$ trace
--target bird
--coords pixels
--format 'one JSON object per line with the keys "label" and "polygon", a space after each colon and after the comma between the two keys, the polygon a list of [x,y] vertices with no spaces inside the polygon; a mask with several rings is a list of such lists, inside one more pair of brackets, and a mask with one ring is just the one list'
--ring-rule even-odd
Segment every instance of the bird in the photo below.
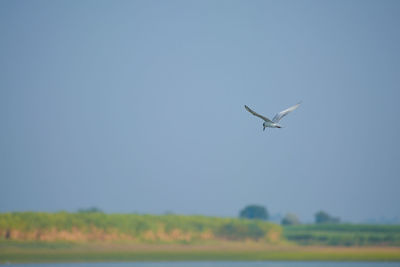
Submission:
{"label": "bird", "polygon": [[300,102],[295,105],[288,108],[276,114],[272,120],[264,116],[257,113],[251,109],[246,105],[244,106],[246,110],[255,116],[256,116],[264,120],[263,125],[263,131],[265,131],[265,128],[269,127],[270,128],[282,128],[283,126],[279,124],[279,121],[285,116],[289,113],[296,109],[300,106],[301,102]]}

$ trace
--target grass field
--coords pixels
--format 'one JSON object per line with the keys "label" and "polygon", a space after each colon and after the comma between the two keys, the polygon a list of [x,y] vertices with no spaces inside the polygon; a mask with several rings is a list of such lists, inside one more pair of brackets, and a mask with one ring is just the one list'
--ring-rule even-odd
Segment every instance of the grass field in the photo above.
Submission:
{"label": "grass field", "polygon": [[400,261],[400,226],[362,225],[304,225],[284,227],[264,221],[200,216],[118,214],[90,213],[43,213],[26,212],[22,213],[0,213],[0,263],[9,262],[64,262],[87,261],[205,261],[226,260],[230,261],[285,260],[322,261]]}
{"label": "grass field", "polygon": [[0,244],[0,262],[59,262],[112,261],[212,261],[221,260],[238,261],[283,260],[288,261],[292,260],[313,261],[400,261],[400,248],[396,247],[332,247],[310,246],[305,247],[294,245],[269,245],[251,242],[224,242],[212,244],[183,245],[181,244],[133,244],[121,243],[117,244],[113,243],[87,244],[69,244],[59,243],[55,244],[41,243],[20,243],[16,243]]}
{"label": "grass field", "polygon": [[400,246],[400,225],[371,225],[349,224],[315,224],[311,225],[284,226],[283,236],[287,239],[301,245],[350,246]]}

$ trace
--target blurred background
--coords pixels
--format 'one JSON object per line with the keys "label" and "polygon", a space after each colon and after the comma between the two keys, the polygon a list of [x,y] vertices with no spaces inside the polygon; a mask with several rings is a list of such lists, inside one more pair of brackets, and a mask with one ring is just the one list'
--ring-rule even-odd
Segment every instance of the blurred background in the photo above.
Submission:
{"label": "blurred background", "polygon": [[[96,207],[107,213],[132,213],[201,215],[225,217],[237,217],[241,209],[250,203],[267,207],[270,220],[280,221],[286,213],[293,213],[304,222],[313,222],[317,211],[323,210],[345,222],[399,223],[400,120],[398,107],[400,76],[400,1],[52,1],[0,1],[0,212],[23,211],[76,211],[83,208]],[[270,118],[280,111],[300,101],[303,105],[281,121],[285,128],[262,131],[262,121],[244,110],[244,104]]]}

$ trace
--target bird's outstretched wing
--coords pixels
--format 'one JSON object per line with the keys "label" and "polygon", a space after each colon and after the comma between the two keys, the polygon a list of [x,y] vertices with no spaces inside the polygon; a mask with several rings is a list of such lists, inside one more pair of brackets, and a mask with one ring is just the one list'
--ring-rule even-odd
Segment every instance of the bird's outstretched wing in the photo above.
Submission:
{"label": "bird's outstretched wing", "polygon": [[285,116],[292,111],[296,109],[300,106],[301,102],[297,104],[276,114],[272,121],[275,123],[277,123]]}
{"label": "bird's outstretched wing", "polygon": [[264,120],[264,121],[271,122],[272,122],[271,120],[266,117],[259,114],[250,109],[249,107],[245,105],[245,109],[249,112],[255,116],[256,116]]}

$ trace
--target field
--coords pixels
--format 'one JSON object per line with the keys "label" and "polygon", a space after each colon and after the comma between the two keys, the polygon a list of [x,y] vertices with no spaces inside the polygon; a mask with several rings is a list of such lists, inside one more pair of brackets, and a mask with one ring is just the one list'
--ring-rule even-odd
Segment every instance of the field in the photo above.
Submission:
{"label": "field", "polygon": [[400,246],[400,225],[366,225],[344,224],[315,224],[313,225],[307,225],[285,226],[284,228],[283,235],[286,239],[301,245],[314,245],[337,246]]}
{"label": "field", "polygon": [[223,260],[292,260],[367,261],[400,261],[399,226],[343,225],[305,225],[285,227],[264,221],[199,216],[116,214],[106,214],[97,212],[83,213],[38,213],[29,212],[25,213],[8,213],[0,214],[0,262],[60,262],[83,261],[108,261]]}
{"label": "field", "polygon": [[282,229],[280,225],[258,220],[242,220],[231,218],[225,218],[197,216],[161,215],[163,216],[128,214],[106,214],[98,212],[82,213],[69,213],[65,212],[51,213],[22,212],[24,213],[8,213],[0,214],[0,240],[17,241],[44,241],[53,242],[60,241],[83,242],[110,241],[133,241],[139,243],[182,243],[187,244],[200,241],[215,240],[251,240],[268,242],[272,243],[280,241]]}
{"label": "field", "polygon": [[250,242],[230,242],[185,245],[181,244],[153,244],[111,243],[69,244],[60,243],[56,244],[27,243],[23,244],[11,243],[4,245],[4,243],[0,245],[0,262],[41,262],[112,261],[210,261],[225,260],[234,261],[238,260],[243,261],[278,260],[327,261],[400,261],[400,248],[396,247],[331,247],[309,246],[304,247],[295,245],[272,245]]}

